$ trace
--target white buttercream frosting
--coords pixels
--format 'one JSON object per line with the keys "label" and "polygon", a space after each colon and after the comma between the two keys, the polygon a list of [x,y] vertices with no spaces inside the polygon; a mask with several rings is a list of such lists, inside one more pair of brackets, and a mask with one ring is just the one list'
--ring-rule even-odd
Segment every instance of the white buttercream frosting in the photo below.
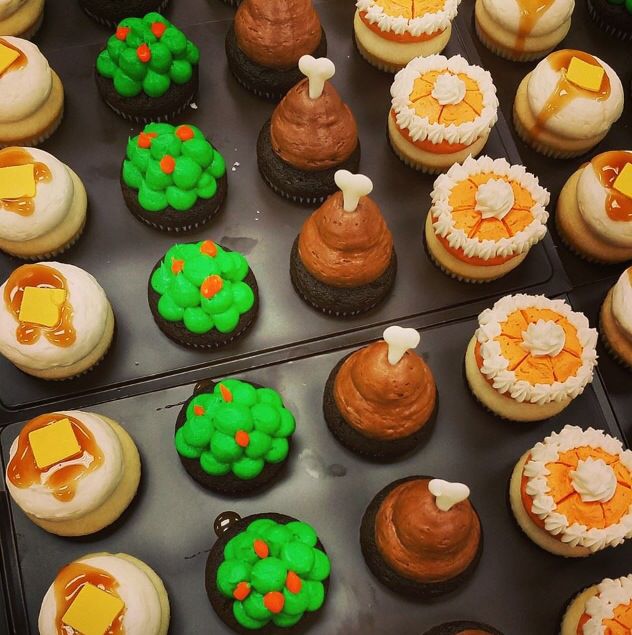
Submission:
{"label": "white buttercream frosting", "polygon": [[587,600],[584,611],[590,618],[582,627],[582,635],[606,635],[606,628],[602,622],[613,619],[616,608],[632,604],[632,574],[615,579],[605,579],[597,585],[597,593]]}
{"label": "white buttercream frosting", "polygon": [[0,20],[5,20],[16,12],[20,7],[26,3],[26,0],[0,0]]}
{"label": "white buttercream frosting", "polygon": [[492,179],[478,187],[476,195],[476,211],[480,212],[483,219],[495,218],[501,221],[512,208],[515,202],[515,198],[512,187],[507,181],[499,179]]}
{"label": "white buttercream frosting", "polygon": [[466,86],[462,79],[457,76],[450,73],[445,73],[438,76],[431,94],[437,101],[441,105],[454,105],[462,102],[466,94]]}
{"label": "white buttercream frosting", "polygon": [[529,351],[530,354],[535,357],[550,356],[554,357],[560,353],[564,347],[566,338],[564,331],[561,326],[552,321],[538,320],[537,322],[529,324],[527,328],[523,333],[522,347]]}
{"label": "white buttercream frosting", "polygon": [[[122,624],[124,635],[158,635],[161,627],[162,612],[158,592],[147,574],[132,562],[112,554],[97,554],[77,560],[79,562],[104,571],[111,575],[118,584],[116,592],[125,605]],[[56,620],[57,609],[55,595],[54,584],[51,584],[43,599],[38,621],[39,635],[57,635]]]}
{"label": "white buttercream frosting", "polygon": [[617,485],[617,481],[616,476],[612,468],[601,459],[593,459],[589,457],[585,460],[579,460],[576,470],[571,471],[571,482],[574,489],[580,496],[583,502],[598,502],[605,503],[612,499],[615,493]]}
{"label": "white buttercream frosting", "polygon": [[625,332],[628,337],[632,338],[632,281],[630,276],[632,275],[632,267],[623,272],[613,288],[612,303],[612,312],[614,317],[619,325]]}
{"label": "white buttercream frosting", "polygon": [[[574,0],[554,0],[548,8],[540,12],[531,30],[527,35],[536,37],[548,35],[560,27],[571,18],[575,4]],[[492,20],[506,30],[518,34],[521,26],[521,19],[523,8],[518,0],[481,0],[484,7]]]}

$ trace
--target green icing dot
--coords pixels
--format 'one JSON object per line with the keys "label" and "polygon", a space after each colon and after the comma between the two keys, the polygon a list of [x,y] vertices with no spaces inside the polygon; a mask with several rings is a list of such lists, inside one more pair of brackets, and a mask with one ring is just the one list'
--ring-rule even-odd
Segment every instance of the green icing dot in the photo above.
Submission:
{"label": "green icing dot", "polygon": [[331,567],[329,559],[325,553],[318,549],[314,549],[314,563],[308,577],[312,580],[321,581],[327,578],[330,574],[330,569]]}
{"label": "green icing dot", "polygon": [[230,307],[227,311],[214,315],[214,319],[217,330],[222,333],[229,333],[234,331],[239,321],[240,315],[238,309],[234,307]]}
{"label": "green icing dot", "polygon": [[189,418],[181,429],[184,434],[184,439],[189,445],[202,448],[210,444],[213,428],[212,424],[208,417],[194,415],[193,417]]}
{"label": "green icing dot", "polygon": [[288,568],[302,577],[306,577],[315,565],[315,556],[316,550],[309,546],[299,541],[286,542],[281,551],[281,559],[287,564]]}
{"label": "green icing dot", "polygon": [[258,398],[261,403],[265,403],[281,408],[283,405],[281,398],[278,392],[272,389],[268,388],[261,388],[257,390]]}
{"label": "green icing dot", "polygon": [[161,211],[167,207],[167,196],[162,192],[153,190],[144,182],[142,182],[139,189],[138,198],[139,203],[146,211],[155,212]]}
{"label": "green icing dot", "polygon": [[246,612],[243,603],[237,601],[233,603],[233,614],[235,618],[240,624],[246,628],[253,629],[259,629],[266,625],[266,621],[256,620],[250,617]]}
{"label": "green icing dot", "polygon": [[171,52],[167,46],[160,42],[155,44],[151,48],[151,59],[149,63],[149,67],[153,72],[165,75],[169,72],[173,59]]}
{"label": "green icing dot", "polygon": [[188,190],[195,188],[202,174],[202,167],[193,159],[185,156],[181,156],[175,160],[175,168],[172,176],[173,178],[174,185],[181,189]]}
{"label": "green icing dot", "polygon": [[232,291],[232,286],[230,282],[225,282],[221,290],[216,295],[209,299],[203,298],[201,303],[204,310],[213,316],[229,310],[234,303],[234,299]]}
{"label": "green icing dot", "polygon": [[321,582],[315,581],[303,581],[303,587],[309,596],[309,600],[307,608],[308,611],[316,611],[323,605],[325,597],[325,591],[324,586]]}
{"label": "green icing dot", "polygon": [[263,621],[268,622],[272,615],[265,605],[264,602],[264,595],[256,591],[252,591],[243,603],[244,605],[244,609],[250,618]]}
{"label": "green icing dot", "polygon": [[197,306],[200,302],[200,295],[197,287],[187,280],[185,276],[179,275],[174,278],[168,293],[179,306],[185,308],[189,308]]}
{"label": "green icing dot", "polygon": [[172,322],[176,322],[182,320],[184,315],[184,309],[180,306],[168,295],[163,295],[158,302],[158,310],[161,316],[166,320]]}
{"label": "green icing dot", "polygon": [[194,138],[191,139],[184,142],[182,146],[182,154],[196,162],[201,168],[205,170],[210,166],[215,154],[214,150],[210,143],[202,138]]}
{"label": "green icing dot", "polygon": [[221,178],[225,174],[226,170],[225,160],[224,160],[223,156],[216,152],[214,155],[212,162],[209,169],[211,175],[216,178]]}
{"label": "green icing dot", "polygon": [[204,451],[200,457],[200,464],[203,470],[207,473],[214,476],[220,476],[228,474],[230,471],[230,465],[218,461],[211,451]]}
{"label": "green icing dot", "polygon": [[275,523],[268,527],[267,527],[263,533],[266,542],[270,549],[270,554],[275,557],[280,557],[281,551],[284,544],[292,540],[292,535],[285,525]]}
{"label": "green icing dot", "polygon": [[286,588],[282,591],[285,599],[283,613],[292,616],[297,616],[301,617],[306,610],[309,604],[310,596],[308,591],[303,586],[298,593],[292,593]]}
{"label": "green icing dot", "polygon": [[255,429],[270,435],[274,434],[279,428],[281,422],[281,418],[279,408],[266,403],[258,403],[252,407],[252,416],[254,420]]}
{"label": "green icing dot", "polygon": [[148,162],[145,177],[145,182],[148,187],[155,191],[159,191],[164,190],[173,183],[171,175],[165,173],[161,168],[159,162],[151,158]]}
{"label": "green icing dot", "polygon": [[190,209],[195,203],[197,199],[197,195],[195,191],[187,191],[174,187],[168,187],[166,191],[166,197],[169,205],[178,211],[184,212]]}
{"label": "green icing dot", "polygon": [[245,451],[246,456],[252,459],[259,459],[264,457],[269,451],[272,445],[273,440],[270,436],[264,433],[254,430],[249,435],[249,444]]}
{"label": "green icing dot", "polygon": [[239,403],[232,402],[221,404],[217,409],[214,415],[214,423],[217,429],[230,436],[234,436],[239,430],[250,432],[253,428],[252,416],[249,408]]}
{"label": "green icing dot", "polygon": [[318,540],[316,532],[309,524],[298,521],[292,521],[286,525],[286,526],[298,540],[309,546],[314,547],[316,546]]}
{"label": "green icing dot", "polygon": [[230,470],[230,464],[240,459],[243,454],[243,450],[236,442],[233,436],[228,435],[222,432],[215,432],[212,437],[212,453],[221,461],[228,464]]}
{"label": "green icing dot", "polygon": [[126,160],[123,164],[123,178],[125,182],[130,184],[130,187],[137,189],[141,187],[143,176],[140,170],[130,161]]}
{"label": "green icing dot", "polygon": [[189,445],[184,439],[184,435],[183,428],[181,428],[176,432],[175,439],[175,445],[178,453],[182,456],[186,458],[193,459],[199,458],[202,453],[202,449]]}
{"label": "green icing dot", "polygon": [[[201,287],[206,278],[212,275],[217,275],[219,270],[213,259],[201,254],[192,258],[188,259],[183,274],[192,284]],[[204,305],[209,301],[205,298],[201,297],[201,307],[206,310]],[[206,311],[210,314],[213,312]]]}
{"label": "green icing dot", "polygon": [[197,190],[197,195],[201,198],[208,200],[215,196],[217,192],[218,187],[217,183],[215,179],[211,177],[202,184],[202,181],[206,175],[203,175],[200,180]]}
{"label": "green icing dot", "polygon": [[151,285],[154,290],[155,291],[160,294],[164,294],[167,290],[172,280],[172,276],[165,267],[166,266],[162,265],[153,272],[151,279]]}
{"label": "green icing dot", "polygon": [[264,459],[252,459],[244,456],[243,458],[239,459],[232,464],[232,471],[240,480],[250,480],[257,477],[262,471],[265,465]]}
{"label": "green icing dot", "polygon": [[220,565],[218,569],[216,578],[218,587],[221,592],[226,595],[231,596],[238,583],[249,580],[251,573],[251,566],[247,563],[237,560],[224,560]]}
{"label": "green icing dot", "polygon": [[120,68],[115,71],[113,79],[115,90],[124,96],[131,97],[138,95],[142,89],[142,84],[125,74]]}
{"label": "green icing dot", "polygon": [[274,520],[267,518],[260,518],[251,522],[248,527],[248,532],[251,533],[265,535],[267,529],[276,525],[277,524]]}
{"label": "green icing dot", "polygon": [[158,73],[151,69],[147,69],[146,74],[142,82],[143,91],[150,97],[157,98],[166,93],[170,85],[170,81],[168,76]]}
{"label": "green icing dot", "polygon": [[295,421],[294,417],[290,411],[285,408],[280,408],[280,415],[281,423],[277,433],[279,437],[287,437],[293,434],[295,430]]}
{"label": "green icing dot", "polygon": [[101,75],[107,78],[111,79],[114,75],[117,68],[116,63],[112,59],[108,51],[104,49],[99,55],[96,62],[97,72]]}
{"label": "green icing dot", "polygon": [[203,334],[208,332],[214,327],[213,319],[199,307],[195,307],[191,308],[186,308],[184,311],[183,321],[186,328],[191,332],[197,334]]}
{"label": "green icing dot", "polygon": [[287,628],[293,626],[299,622],[302,616],[301,614],[297,615],[290,615],[283,612],[273,616],[272,621],[275,625],[280,627]]}
{"label": "green icing dot", "polygon": [[121,71],[137,82],[142,82],[146,75],[148,67],[139,60],[136,50],[127,48],[121,52],[118,63]]}
{"label": "green icing dot", "polygon": [[284,587],[288,570],[286,565],[279,559],[273,557],[269,557],[256,562],[252,568],[251,579],[253,587],[259,592],[263,594],[272,591],[281,591]]}

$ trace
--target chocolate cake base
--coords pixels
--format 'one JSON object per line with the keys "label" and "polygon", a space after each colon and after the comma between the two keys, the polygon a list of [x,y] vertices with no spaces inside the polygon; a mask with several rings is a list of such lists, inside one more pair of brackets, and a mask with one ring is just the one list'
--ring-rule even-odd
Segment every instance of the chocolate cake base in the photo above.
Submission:
{"label": "chocolate cake base", "polygon": [[259,135],[257,143],[257,156],[259,170],[265,182],[278,194],[297,203],[304,205],[313,206],[321,203],[330,195],[338,190],[334,180],[335,171],[344,169],[357,174],[360,161],[361,150],[359,141],[351,156],[340,164],[330,169],[314,171],[305,171],[294,167],[279,157],[272,148],[270,130],[271,123],[269,119],[264,125]]}
{"label": "chocolate cake base", "polygon": [[453,578],[429,583],[424,583],[408,579],[402,576],[390,567],[379,553],[375,539],[375,522],[377,513],[382,503],[391,491],[400,484],[413,480],[435,478],[430,476],[416,475],[394,481],[382,489],[373,499],[367,508],[362,519],[360,530],[360,545],[365,560],[373,575],[383,584],[398,594],[420,600],[429,600],[450,593],[466,582],[478,565],[483,549],[483,529],[481,524],[481,538],[477,552],[474,558],[465,570]]}
{"label": "chocolate cake base", "polygon": [[[248,58],[238,46],[235,33],[234,26],[232,24],[226,36],[225,47],[228,64],[230,70],[238,82],[246,89],[258,96],[273,101],[280,101],[290,89],[305,77],[301,72],[297,65],[289,69],[280,70],[263,66]],[[319,45],[311,54],[314,58],[325,57],[327,52],[327,41],[325,32],[321,29],[321,39]],[[228,2],[235,5],[240,3]]]}
{"label": "chocolate cake base", "polygon": [[142,17],[148,13],[156,11],[161,13],[166,7],[170,0],[79,0],[79,4],[84,11],[93,19],[101,24],[112,27],[116,27],[119,22],[125,18],[130,17]]}
{"label": "chocolate cake base", "polygon": [[[256,478],[248,480],[238,478],[232,473],[220,476],[210,475],[202,469],[199,459],[189,459],[178,454],[180,460],[187,473],[196,481],[206,489],[220,494],[236,496],[243,496],[260,492],[273,484],[285,472],[290,454],[280,463],[266,463],[263,470]],[[217,382],[212,381],[196,385],[193,395],[186,401],[179,412],[175,427],[175,432],[185,425],[187,408],[192,400],[201,393],[212,392]],[[288,437],[289,453],[292,449],[292,440]],[[258,384],[248,382],[256,388],[263,388]]]}
{"label": "chocolate cake base", "polygon": [[625,40],[632,39],[632,12],[628,11],[624,4],[615,4],[607,0],[586,0],[589,13],[595,22],[607,33]]}
{"label": "chocolate cake base", "polygon": [[351,353],[339,361],[332,370],[326,382],[323,397],[323,409],[325,420],[330,431],[339,442],[348,449],[366,458],[379,462],[388,462],[396,460],[417,449],[428,437],[435,423],[438,407],[438,396],[433,410],[427,422],[414,434],[396,440],[380,440],[367,437],[348,424],[342,415],[336,403],[333,392],[335,379],[344,362],[350,357]]}
{"label": "chocolate cake base", "polygon": [[[319,610],[311,612],[306,612],[301,620],[295,625],[289,628],[277,626],[271,623],[262,628],[255,631],[241,626],[234,617],[232,609],[233,600],[222,595],[218,589],[216,583],[217,572],[224,558],[224,549],[229,540],[242,531],[252,522],[261,518],[267,518],[281,524],[286,524],[298,520],[292,517],[276,513],[261,513],[246,517],[230,524],[213,546],[207,560],[205,574],[205,586],[208,598],[213,608],[222,621],[233,631],[241,635],[251,635],[255,632],[259,635],[301,635],[305,633],[318,621],[319,617],[327,602],[330,577],[323,581],[325,592],[325,601]],[[316,546],[325,553],[327,552],[319,539]]]}
{"label": "chocolate cake base", "polygon": [[458,635],[464,631],[469,630],[478,630],[491,635],[504,635],[494,627],[478,622],[466,620],[464,621],[455,621],[436,626],[427,631],[424,635]]}
{"label": "chocolate cake base", "polygon": [[290,277],[295,290],[304,301],[321,312],[339,317],[352,317],[366,312],[372,309],[384,300],[390,292],[395,280],[397,269],[397,256],[393,249],[390,263],[385,272],[377,279],[369,284],[356,287],[335,287],[328,285],[317,279],[305,268],[298,254],[298,235],[292,247],[290,259]]}

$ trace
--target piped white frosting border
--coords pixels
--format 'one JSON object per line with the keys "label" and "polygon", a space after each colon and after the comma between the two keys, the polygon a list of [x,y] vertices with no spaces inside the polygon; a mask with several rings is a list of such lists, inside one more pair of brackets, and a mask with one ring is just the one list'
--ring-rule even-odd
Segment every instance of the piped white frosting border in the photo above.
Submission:
{"label": "piped white frosting border", "polygon": [[605,635],[606,631],[602,621],[613,618],[615,609],[620,606],[625,606],[632,603],[632,574],[615,579],[605,579],[597,585],[597,594],[589,598],[586,603],[585,613],[591,617],[583,626],[582,635]]}

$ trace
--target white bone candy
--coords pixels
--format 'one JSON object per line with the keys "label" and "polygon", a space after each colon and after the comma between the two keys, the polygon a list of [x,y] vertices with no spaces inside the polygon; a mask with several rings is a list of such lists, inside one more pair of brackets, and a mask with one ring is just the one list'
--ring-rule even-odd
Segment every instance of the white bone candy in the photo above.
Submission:
{"label": "white bone candy", "polygon": [[299,70],[309,79],[309,95],[310,99],[315,100],[321,96],[324,88],[325,82],[334,76],[335,72],[335,67],[332,61],[327,58],[315,58],[310,55],[303,55],[299,60]]}
{"label": "white bone candy", "polygon": [[353,212],[357,209],[360,198],[371,193],[373,189],[373,182],[367,177],[360,174],[353,174],[346,170],[339,170],[334,174],[335,183],[342,192],[344,200],[343,207],[346,212]]}
{"label": "white bone candy", "polygon": [[403,357],[407,350],[416,348],[419,344],[420,340],[420,336],[419,332],[411,328],[404,328],[397,326],[390,326],[383,332],[383,338],[388,345],[388,363],[395,366]]}
{"label": "white bone candy", "polygon": [[439,479],[434,479],[429,482],[428,490],[435,498],[435,503],[439,510],[446,512],[450,510],[455,505],[467,499],[470,494],[470,490],[468,486],[460,483],[452,483]]}

